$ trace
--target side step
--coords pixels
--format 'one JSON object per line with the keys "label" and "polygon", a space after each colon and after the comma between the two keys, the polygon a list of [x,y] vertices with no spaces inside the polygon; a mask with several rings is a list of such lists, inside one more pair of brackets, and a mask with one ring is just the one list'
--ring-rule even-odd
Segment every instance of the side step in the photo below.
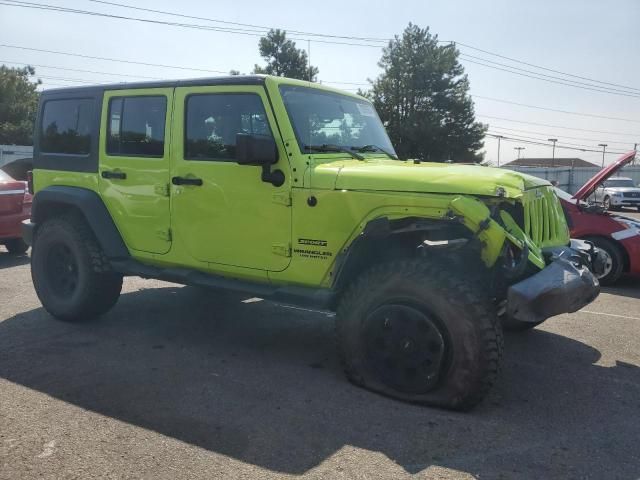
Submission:
{"label": "side step", "polygon": [[187,285],[199,286],[219,290],[228,290],[245,293],[272,301],[297,306],[321,309],[329,309],[336,293],[332,290],[295,286],[278,286],[262,283],[234,279],[207,273],[192,269],[180,268],[164,268],[147,265],[129,258],[110,261],[113,269],[125,275],[156,279]]}

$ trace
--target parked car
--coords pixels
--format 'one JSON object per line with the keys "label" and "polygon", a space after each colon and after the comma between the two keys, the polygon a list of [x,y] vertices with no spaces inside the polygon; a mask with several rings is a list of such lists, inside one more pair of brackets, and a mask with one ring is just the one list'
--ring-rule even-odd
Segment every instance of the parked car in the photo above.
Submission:
{"label": "parked car", "polygon": [[18,159],[3,165],[0,169],[16,180],[28,181],[28,172],[33,170],[33,158],[21,158],[23,159]]}
{"label": "parked car", "polygon": [[30,219],[32,198],[28,191],[27,182],[15,180],[5,172],[0,169],[0,244],[3,244],[11,254],[22,254],[27,251],[28,246],[22,239],[21,227],[22,221]]}
{"label": "parked car", "polygon": [[607,185],[612,179],[606,180],[634,159],[635,152],[630,152],[619,159],[613,164],[602,170],[590,180],[573,196],[557,188],[557,192],[566,214],[572,237],[591,241],[600,249],[606,252],[607,256],[604,271],[597,275],[601,284],[608,285],[615,283],[623,273],[635,275],[640,275],[640,221],[620,215],[609,213],[604,205],[598,204],[591,204],[586,201],[603,182]]}
{"label": "parked car", "polygon": [[623,207],[637,208],[640,212],[640,187],[636,186],[632,178],[622,177],[612,177],[602,182],[594,191],[592,197],[596,203],[602,204],[606,210],[619,210]]}
{"label": "parked car", "polygon": [[480,401],[496,379],[504,347],[500,315],[521,329],[531,328],[550,317],[582,308],[599,295],[599,284],[589,269],[601,264],[599,252],[586,242],[572,241],[558,198],[548,181],[511,171],[477,166],[399,160],[372,103],[361,96],[304,81],[268,76],[236,76],[47,90],[41,93],[35,133],[33,217],[24,226],[25,238],[33,242],[31,269],[35,290],[45,309],[60,320],[82,322],[105,313],[117,303],[125,274],[221,289],[239,290],[262,298],[335,310],[338,348],[347,377],[358,385],[405,401],[466,410]]}

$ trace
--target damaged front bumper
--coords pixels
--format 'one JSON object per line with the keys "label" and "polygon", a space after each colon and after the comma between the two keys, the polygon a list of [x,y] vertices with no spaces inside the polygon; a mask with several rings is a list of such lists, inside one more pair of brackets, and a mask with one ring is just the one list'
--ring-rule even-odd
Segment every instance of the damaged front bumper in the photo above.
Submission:
{"label": "damaged front bumper", "polygon": [[507,295],[506,315],[513,319],[524,322],[539,323],[553,316],[565,313],[575,312],[591,302],[599,295],[600,287],[598,280],[592,272],[602,272],[606,259],[602,252],[595,248],[591,243],[572,239],[570,247],[559,247],[545,250],[544,252],[550,263],[542,270],[534,275],[509,287]]}

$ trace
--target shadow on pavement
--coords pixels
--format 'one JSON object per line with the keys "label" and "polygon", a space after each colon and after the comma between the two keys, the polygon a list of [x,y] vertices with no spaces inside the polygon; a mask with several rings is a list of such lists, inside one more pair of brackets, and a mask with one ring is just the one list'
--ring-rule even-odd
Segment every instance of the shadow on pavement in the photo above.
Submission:
{"label": "shadow on pavement", "polygon": [[20,255],[10,254],[4,250],[0,249],[0,269],[9,268],[24,265],[30,263],[30,258],[27,253]]}
{"label": "shadow on pavement", "polygon": [[486,478],[517,476],[527,478],[608,477],[613,462],[622,477],[637,477],[640,470],[637,443],[640,384],[639,367],[626,364],[596,366],[600,352],[580,342],[540,330],[506,338],[505,368],[500,383],[484,404],[466,415],[392,401],[353,386],[344,379],[337,361],[333,337],[333,319],[321,314],[303,312],[263,302],[243,304],[238,297],[183,287],[140,290],[122,296],[116,308],[97,322],[80,325],[65,324],[52,319],[40,308],[0,321],[0,377],[78,406],[219,453],[278,472],[299,473],[308,471],[347,445],[381,453],[412,473],[436,464]]}
{"label": "shadow on pavement", "polygon": [[619,296],[624,296],[637,299],[640,299],[640,278],[626,275],[620,278],[614,286],[607,287],[603,287],[601,292]]}

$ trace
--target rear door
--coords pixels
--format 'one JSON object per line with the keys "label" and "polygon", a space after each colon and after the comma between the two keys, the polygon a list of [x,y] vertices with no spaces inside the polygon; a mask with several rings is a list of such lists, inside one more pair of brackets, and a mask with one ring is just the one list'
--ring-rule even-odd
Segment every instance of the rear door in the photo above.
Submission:
{"label": "rear door", "polygon": [[170,131],[173,97],[173,88],[106,91],[104,95],[100,139],[99,181],[101,195],[128,248],[141,251],[162,254],[168,252],[171,247],[169,185]]}

